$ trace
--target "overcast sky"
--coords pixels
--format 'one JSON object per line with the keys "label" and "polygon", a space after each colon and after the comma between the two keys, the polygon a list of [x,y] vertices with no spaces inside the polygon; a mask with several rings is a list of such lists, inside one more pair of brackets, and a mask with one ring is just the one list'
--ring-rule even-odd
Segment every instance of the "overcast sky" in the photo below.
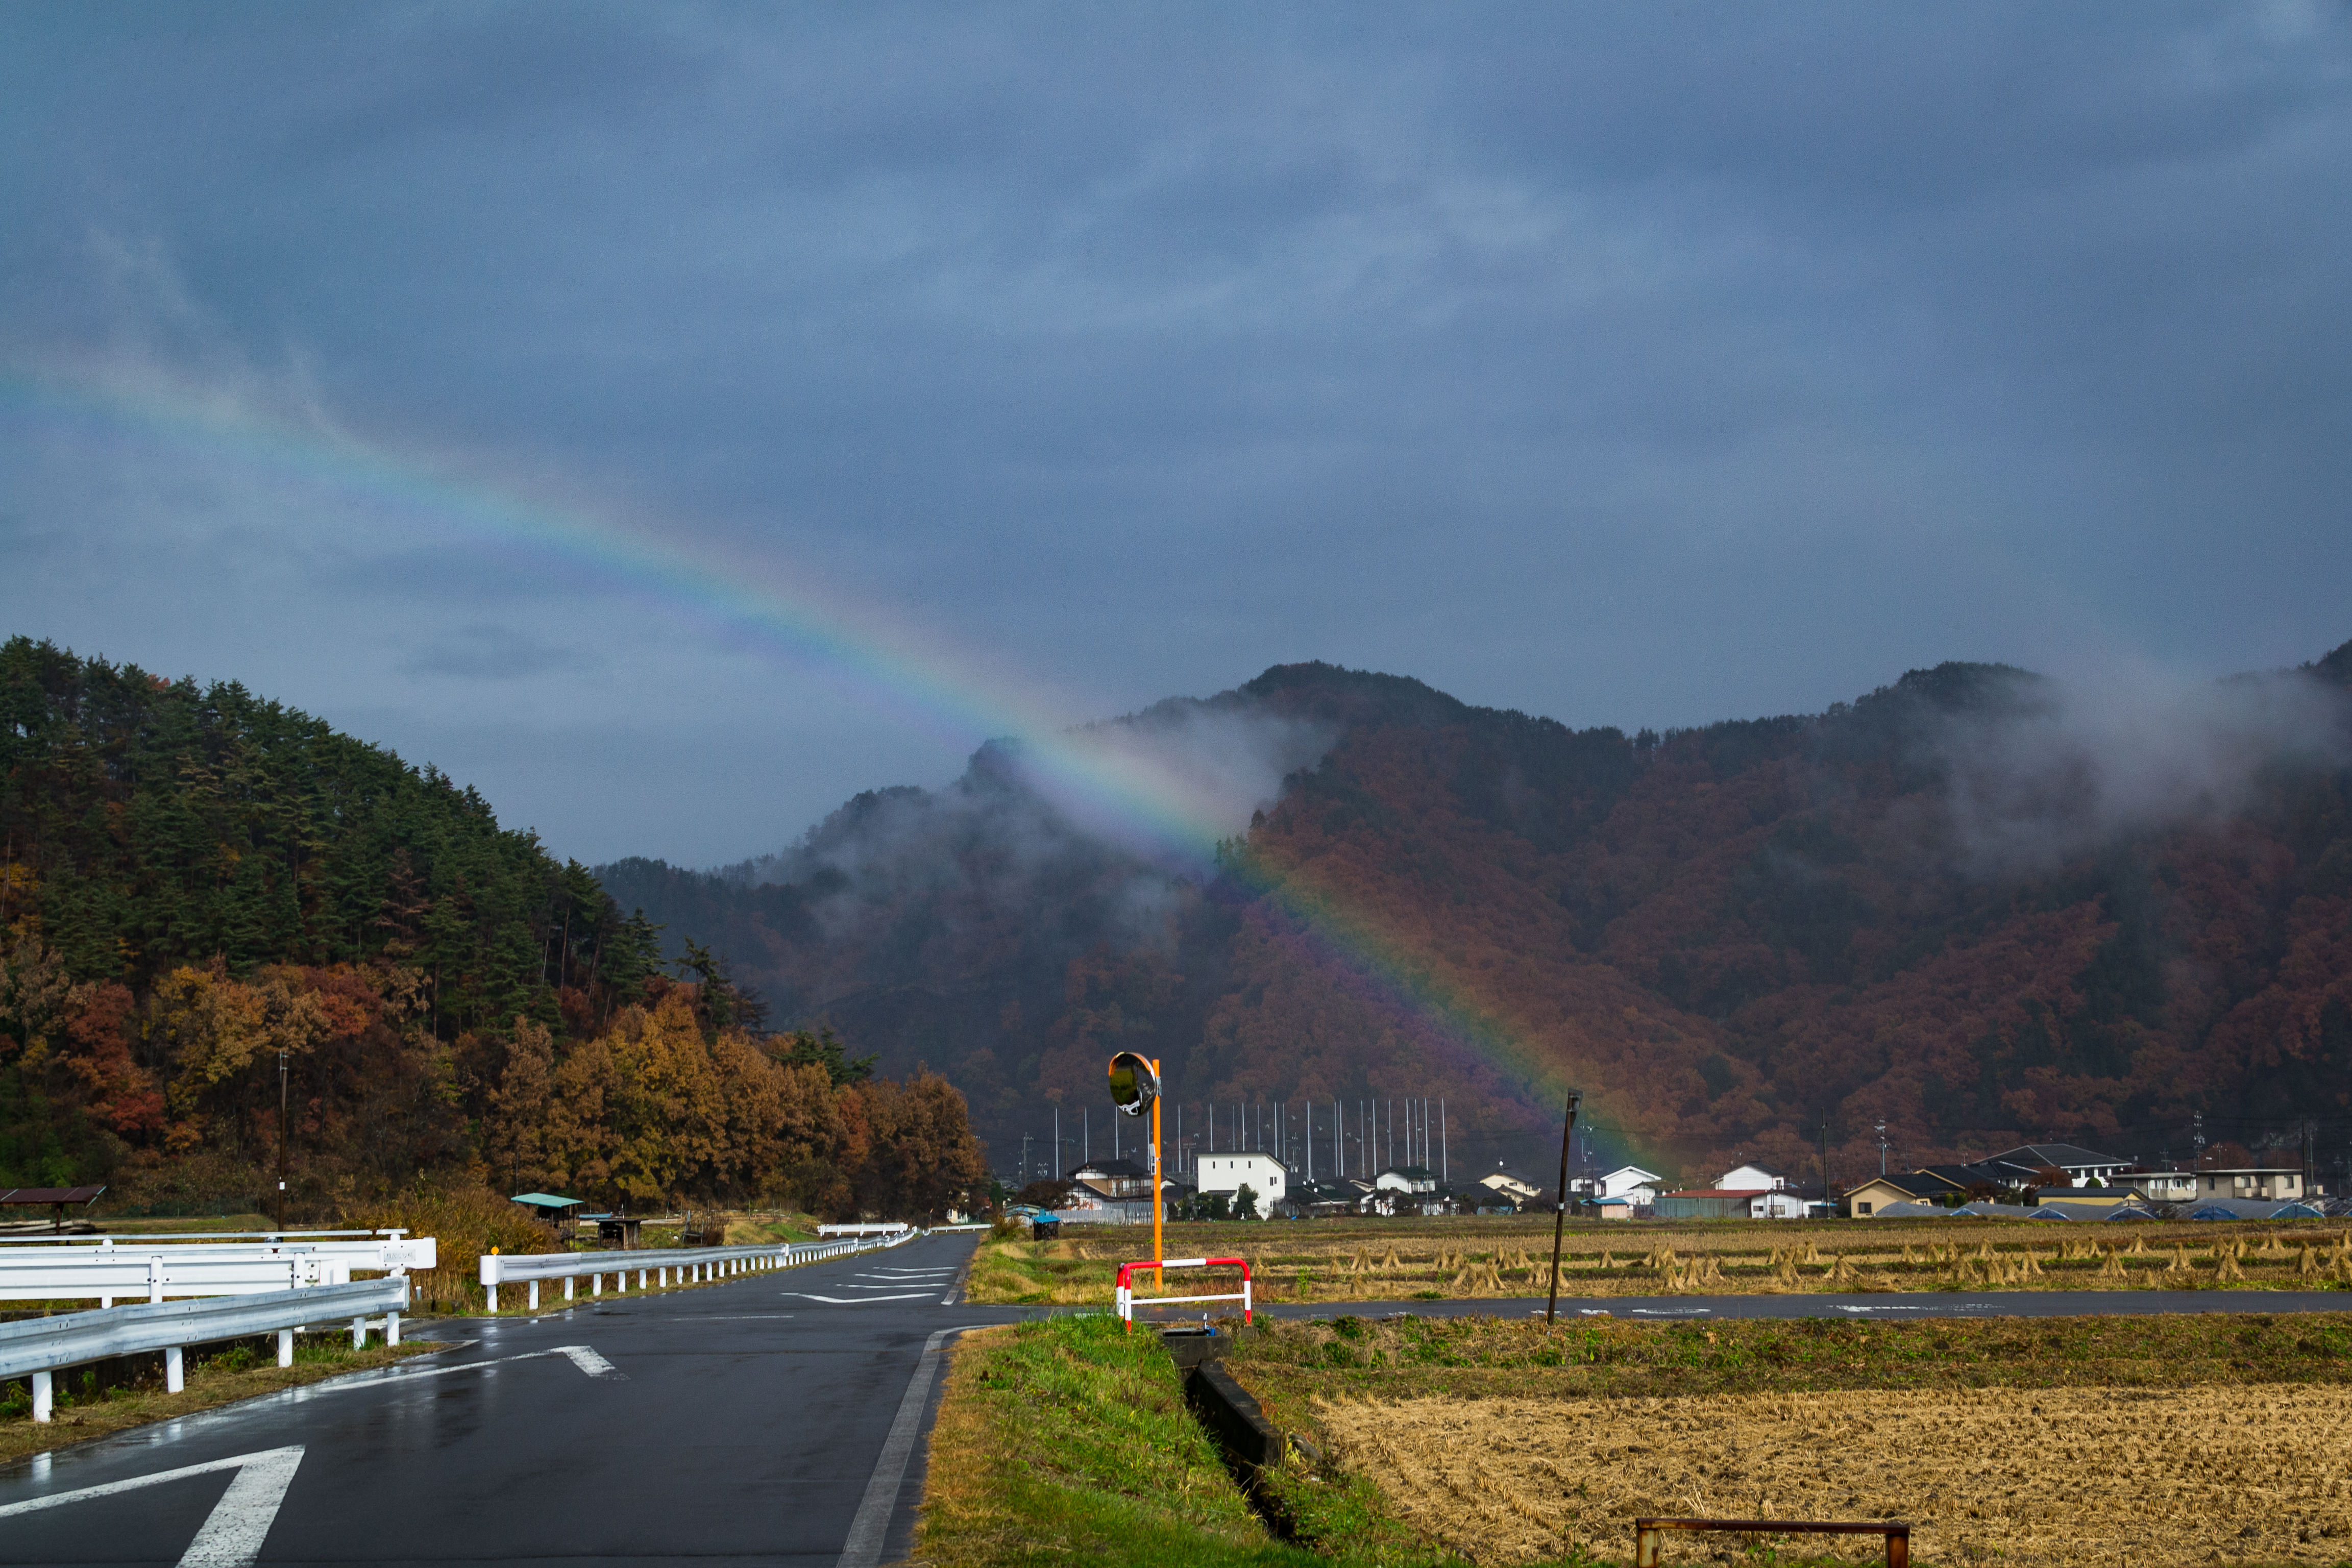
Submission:
{"label": "overcast sky", "polygon": [[588,861],[637,851],[701,864],[776,848],[857,788],[950,778],[990,725],[957,702],[908,697],[825,647],[754,636],[704,604],[502,528],[451,495],[498,495],[631,526],[923,635],[950,669],[986,665],[1077,718],[1231,687],[1272,663],[1313,658],[1417,676],[1467,700],[1632,729],[1819,708],[1943,658],[2149,666],[2192,677],[2307,660],[2352,636],[2352,13],[2341,5],[1266,6],[14,4],[0,8],[0,626],[173,674],[235,678],[483,787],[505,819]]}

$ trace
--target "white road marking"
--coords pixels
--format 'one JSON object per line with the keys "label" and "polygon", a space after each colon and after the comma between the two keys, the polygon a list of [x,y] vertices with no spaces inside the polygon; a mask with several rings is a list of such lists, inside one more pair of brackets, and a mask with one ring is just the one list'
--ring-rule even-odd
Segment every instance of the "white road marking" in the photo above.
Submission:
{"label": "white road marking", "polygon": [[830,1304],[869,1304],[897,1300],[915,1300],[928,1298],[929,1290],[916,1292],[870,1297],[844,1299],[806,1292],[789,1292],[785,1294]]}
{"label": "white road marking", "polygon": [[[353,1374],[294,1390],[308,1398],[362,1388],[380,1386],[389,1382],[415,1380],[491,1369],[509,1363],[558,1356],[570,1358],[591,1376],[602,1375],[570,1355],[572,1350],[582,1351],[609,1369],[612,1364],[586,1346],[554,1348],[471,1363],[437,1366],[400,1365]],[[615,1372],[609,1374],[625,1381],[625,1376]]]}
{"label": "white road marking", "polygon": [[951,1335],[986,1325],[967,1325],[936,1331],[928,1338],[853,1522],[836,1568],[874,1568],[879,1562],[891,1519],[917,1436],[944,1341]]}
{"label": "white road marking", "polygon": [[867,1290],[887,1290],[910,1286],[927,1288],[935,1285],[937,1281],[913,1280],[896,1280],[869,1284],[857,1283],[854,1281],[843,1284],[836,1288]]}
{"label": "white road marking", "polygon": [[179,1562],[181,1568],[247,1568],[255,1563],[305,1451],[301,1446],[291,1446],[156,1473],[149,1476],[69,1491],[0,1507],[0,1519],[80,1501],[89,1500],[225,1469],[238,1471]]}
{"label": "white road marking", "polygon": [[583,1372],[593,1378],[620,1378],[617,1369],[605,1358],[587,1345],[569,1345],[557,1348],[555,1352],[567,1358]]}

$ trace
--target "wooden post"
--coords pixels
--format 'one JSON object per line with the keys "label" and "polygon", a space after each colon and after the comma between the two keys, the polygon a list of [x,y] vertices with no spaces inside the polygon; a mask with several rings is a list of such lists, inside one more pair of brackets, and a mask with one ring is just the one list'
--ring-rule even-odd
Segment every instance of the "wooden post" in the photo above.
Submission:
{"label": "wooden post", "polygon": [[[1565,1213],[1565,1193],[1573,1129],[1581,1092],[1571,1089],[1568,1095],[1559,1175],[1549,1297],[1546,1319],[1548,1327],[1555,1322]],[[1654,1555],[1645,1561],[1655,1562]],[[1641,1549],[1637,1541],[1637,1557]]]}

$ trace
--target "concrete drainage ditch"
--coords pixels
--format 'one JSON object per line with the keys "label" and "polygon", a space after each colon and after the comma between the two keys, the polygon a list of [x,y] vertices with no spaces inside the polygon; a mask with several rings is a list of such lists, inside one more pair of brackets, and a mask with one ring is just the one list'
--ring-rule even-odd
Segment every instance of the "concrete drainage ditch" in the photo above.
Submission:
{"label": "concrete drainage ditch", "polygon": [[1232,1339],[1210,1328],[1163,1331],[1160,1341],[1184,1374],[1183,1385],[1188,1407],[1218,1448],[1222,1460],[1251,1508],[1274,1535],[1284,1540],[1296,1539],[1295,1522],[1265,1478],[1296,1448],[1316,1458],[1311,1446],[1282,1433],[1268,1421],[1257,1401],[1221,1364]]}

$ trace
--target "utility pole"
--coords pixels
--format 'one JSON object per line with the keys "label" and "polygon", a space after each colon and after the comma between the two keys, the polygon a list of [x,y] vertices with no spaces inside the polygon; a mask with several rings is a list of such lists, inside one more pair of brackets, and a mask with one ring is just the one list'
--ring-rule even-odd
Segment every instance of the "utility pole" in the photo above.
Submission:
{"label": "utility pole", "polygon": [[1887,1174],[1887,1153],[1889,1146],[1885,1134],[1886,1131],[1886,1122],[1882,1119],[1876,1122],[1876,1131],[1881,1154],[1881,1176]]}
{"label": "utility pole", "polygon": [[1821,1127],[1821,1173],[1824,1194],[1825,1217],[1834,1217],[1835,1205],[1831,1191],[1827,1171],[1827,1149],[1826,1119],[1824,1114]]}
{"label": "utility pole", "polygon": [[2192,1112],[2192,1141],[2194,1152],[2192,1158],[2192,1171],[2201,1171],[2203,1155],[2206,1141],[2203,1130],[2203,1117],[2201,1111]]}
{"label": "utility pole", "polygon": [[1548,1329],[1555,1321],[1559,1279],[1559,1265],[1564,1226],[1569,1157],[1580,1095],[1580,1090],[1570,1089],[1567,1098],[1555,1215],[1555,1235],[1547,1315]]}
{"label": "utility pole", "polygon": [[1058,1181],[1061,1177],[1062,1139],[1059,1131],[1058,1103],[1054,1106],[1054,1138],[1052,1169],[1053,1178]]}
{"label": "utility pole", "polygon": [[1441,1163],[1441,1182],[1450,1181],[1447,1155],[1445,1111],[1445,1100],[1442,1097],[1439,1105]]}
{"label": "utility pole", "polygon": [[278,1159],[278,1173],[276,1215],[278,1230],[282,1234],[287,1227],[286,1208],[288,1184],[289,1092],[288,1088],[289,1068],[287,1049],[282,1047],[278,1051],[280,1072],[280,1117]]}

